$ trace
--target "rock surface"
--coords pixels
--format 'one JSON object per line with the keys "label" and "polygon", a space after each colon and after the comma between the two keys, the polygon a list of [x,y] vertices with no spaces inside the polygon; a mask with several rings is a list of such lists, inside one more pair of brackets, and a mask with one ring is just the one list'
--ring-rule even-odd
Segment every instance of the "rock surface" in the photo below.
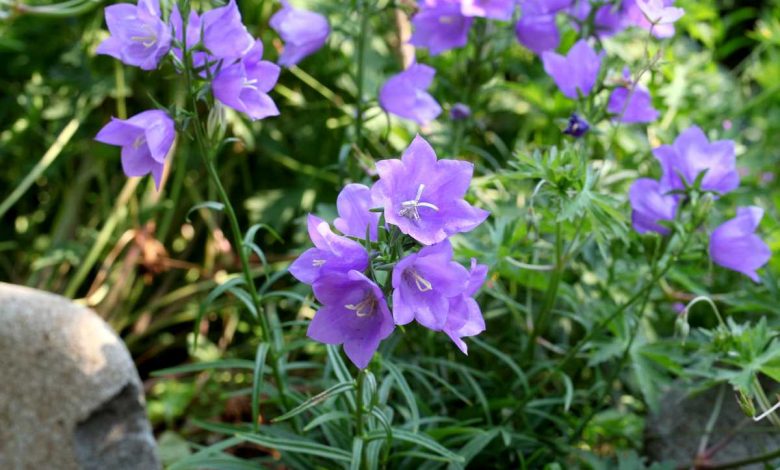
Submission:
{"label": "rock surface", "polygon": [[56,468],[61,470],[88,469],[152,470],[160,468],[155,442],[145,411],[142,385],[129,353],[120,339],[95,313],[64,298],[27,288],[0,283],[0,421],[0,469],[15,470]]}
{"label": "rock surface", "polygon": [[[646,452],[653,461],[673,462],[678,467],[689,465],[696,459],[701,441],[707,427],[707,423],[715,408],[719,392],[717,388],[708,390],[698,395],[686,396],[682,388],[672,388],[661,400],[662,405],[660,412],[648,417],[645,439]],[[768,420],[756,423],[742,412],[730,387],[724,390],[722,405],[707,446],[710,454],[706,460],[699,460],[703,464],[723,464],[763,455],[780,447],[780,437],[774,430]],[[758,464],[738,467],[748,470],[762,470],[764,466]]]}

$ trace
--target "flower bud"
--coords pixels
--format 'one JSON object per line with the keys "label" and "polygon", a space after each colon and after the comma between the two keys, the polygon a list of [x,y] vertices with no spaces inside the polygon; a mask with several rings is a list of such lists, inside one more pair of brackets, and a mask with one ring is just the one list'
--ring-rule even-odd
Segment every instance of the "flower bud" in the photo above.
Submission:
{"label": "flower bud", "polygon": [[215,102],[214,105],[209,112],[207,120],[207,131],[209,138],[213,141],[221,141],[226,131],[226,114],[224,106],[220,102]]}
{"label": "flower bud", "polygon": [[740,407],[743,412],[746,416],[753,417],[755,416],[756,410],[752,398],[747,393],[740,389],[735,389],[737,396],[737,400]]}

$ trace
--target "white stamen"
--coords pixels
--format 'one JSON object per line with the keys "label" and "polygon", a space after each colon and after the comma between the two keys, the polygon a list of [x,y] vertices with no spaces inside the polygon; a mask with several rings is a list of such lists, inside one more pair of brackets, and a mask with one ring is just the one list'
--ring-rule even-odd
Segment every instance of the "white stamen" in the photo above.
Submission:
{"label": "white stamen", "polygon": [[370,315],[374,312],[376,305],[376,299],[373,295],[369,294],[362,301],[357,304],[349,304],[345,305],[345,308],[354,311],[358,317],[365,317]]}
{"label": "white stamen", "polygon": [[410,269],[404,272],[407,276],[407,280],[410,277],[419,291],[421,292],[425,292],[433,290],[433,287],[430,281],[427,280],[420,275],[414,269]]}
{"label": "white stamen", "polygon": [[323,266],[326,262],[326,260],[318,259],[316,259],[312,261],[312,265],[315,267],[319,267]]}
{"label": "white stamen", "polygon": [[435,211],[439,211],[439,208],[435,204],[420,201],[425,185],[420,183],[416,196],[414,200],[406,201],[401,204],[402,207],[398,214],[416,221],[421,219],[418,208],[423,207],[431,209]]}
{"label": "white stamen", "polygon": [[144,36],[132,36],[131,39],[133,41],[142,43],[143,47],[149,48],[155,45],[158,39],[151,26],[147,25],[143,25],[144,32],[148,35]]}

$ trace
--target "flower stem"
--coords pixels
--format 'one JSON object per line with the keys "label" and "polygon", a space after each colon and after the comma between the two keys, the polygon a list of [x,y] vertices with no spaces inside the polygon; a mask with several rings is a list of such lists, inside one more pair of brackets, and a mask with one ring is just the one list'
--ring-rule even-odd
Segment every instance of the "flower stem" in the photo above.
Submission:
{"label": "flower stem", "polygon": [[557,295],[564,268],[564,252],[562,232],[562,222],[556,222],[555,227],[555,267],[543,301],[541,310],[534,324],[526,351],[526,357],[528,360],[532,359],[538,337],[545,331],[551,314],[556,302]]}
{"label": "flower stem", "polygon": [[366,9],[364,0],[356,0],[356,10],[358,14],[360,23],[359,31],[357,39],[357,60],[356,85],[357,89],[355,102],[356,110],[354,126],[355,124],[355,144],[360,149],[362,148],[363,138],[362,127],[363,129],[363,96],[364,80],[365,58],[365,48],[367,32],[369,25],[369,16]]}
{"label": "flower stem", "polygon": [[[355,418],[356,428],[356,437],[360,439],[364,439],[364,415],[365,409],[363,401],[365,378],[366,374],[364,369],[361,369],[358,373],[357,381],[356,396]],[[358,468],[363,469],[367,469],[366,448],[365,443],[361,450],[360,460]]]}

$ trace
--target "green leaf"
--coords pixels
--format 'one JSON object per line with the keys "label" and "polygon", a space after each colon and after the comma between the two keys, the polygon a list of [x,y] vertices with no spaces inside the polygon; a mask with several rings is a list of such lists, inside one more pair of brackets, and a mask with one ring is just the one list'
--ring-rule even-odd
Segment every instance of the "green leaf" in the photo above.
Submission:
{"label": "green leaf", "polygon": [[191,222],[190,217],[191,213],[198,210],[203,209],[210,209],[216,211],[222,211],[224,208],[224,204],[214,201],[207,201],[195,205],[188,211],[185,217],[187,222]]}
{"label": "green leaf", "polygon": [[363,462],[363,452],[364,442],[362,438],[358,437],[353,437],[352,456],[352,460],[350,466],[350,470],[361,470]]}
{"label": "green leaf", "polygon": [[389,362],[385,362],[383,365],[388,370],[390,375],[394,380],[398,386],[399,390],[404,397],[409,407],[409,411],[411,415],[411,420],[414,424],[413,429],[416,432],[419,426],[420,416],[415,396],[406,380],[401,372],[396,366]]}
{"label": "green leaf", "polygon": [[283,452],[289,452],[316,456],[335,461],[351,462],[352,456],[350,452],[324,445],[299,437],[293,438],[275,437],[257,434],[252,434],[240,433],[235,436],[245,441],[253,443],[270,449],[274,449]]}
{"label": "green leaf", "polygon": [[480,432],[470,439],[461,449],[458,453],[464,460],[461,464],[452,463],[449,468],[452,470],[463,468],[467,465],[486,447],[499,435],[499,429],[492,429],[485,432]]}
{"label": "green leaf", "polygon": [[[462,463],[464,462],[464,458],[443,446],[426,434],[417,432],[411,432],[403,429],[393,428],[393,434],[394,440],[401,441],[420,446],[440,456],[447,461]],[[373,431],[366,436],[367,441],[372,440],[383,439],[385,435],[384,431]]]}
{"label": "green leaf", "polygon": [[224,359],[213,361],[196,363],[168,368],[152,372],[151,375],[155,377],[205,371],[215,369],[247,369],[252,370],[254,366],[253,361],[241,359]]}
{"label": "green leaf", "polygon": [[258,345],[254,366],[252,394],[252,414],[254,431],[257,432],[259,413],[259,398],[263,380],[264,370],[267,354],[270,348],[268,343],[263,342]]}
{"label": "green leaf", "polygon": [[200,331],[200,326],[202,319],[210,305],[218,298],[231,288],[245,283],[245,280],[241,277],[235,275],[216,287],[209,293],[204,302],[201,303],[195,320],[193,332],[194,337],[193,342],[193,349],[197,351],[197,347]]}
{"label": "green leaf", "polygon": [[330,411],[318,416],[313,419],[305,426],[303,430],[307,432],[317,427],[329,422],[334,421],[347,419],[347,420],[352,418],[352,415],[348,413],[342,411],[334,410],[335,411]]}
{"label": "green leaf", "polygon": [[291,418],[317,405],[330,398],[337,396],[341,394],[355,389],[355,384],[353,380],[348,381],[350,382],[341,382],[318,394],[310,398],[295,408],[284,414],[272,420],[274,423],[283,421]]}

